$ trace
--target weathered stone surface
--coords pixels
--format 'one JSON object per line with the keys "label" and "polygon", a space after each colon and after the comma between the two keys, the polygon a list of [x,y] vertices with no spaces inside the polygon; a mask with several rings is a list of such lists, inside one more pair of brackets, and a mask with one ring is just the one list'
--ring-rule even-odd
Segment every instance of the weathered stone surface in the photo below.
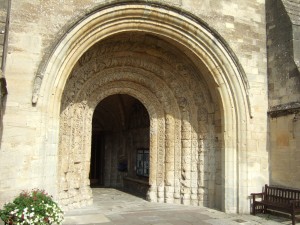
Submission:
{"label": "weathered stone surface", "polygon": [[271,175],[271,183],[289,187],[300,188],[299,184],[296,180],[294,176],[299,176],[296,164],[299,162],[297,152],[299,139],[296,134],[298,125],[298,121],[300,94],[299,51],[300,47],[299,38],[299,1],[282,0],[266,0],[267,20],[268,71],[269,99],[269,125],[270,123],[269,132],[270,136],[269,151]]}
{"label": "weathered stone surface", "polygon": [[[92,130],[91,126],[94,110],[100,101],[113,94],[127,94],[139,100],[148,110],[150,121],[149,134],[150,154],[149,200],[216,207],[229,212],[248,212],[248,194],[253,191],[259,191],[262,185],[268,181],[267,111],[268,107],[265,6],[264,1],[211,0],[201,1],[184,0],[180,1],[163,0],[149,1],[59,1],[53,0],[36,2],[28,0],[12,1],[11,21],[6,68],[6,77],[9,90],[3,120],[0,159],[4,163],[0,164],[0,202],[6,201],[22,189],[46,188],[65,206],[71,208],[91,203],[92,198],[88,180]],[[105,180],[109,185],[117,185],[122,182],[115,171],[108,174]],[[107,164],[108,169],[115,169],[115,164]],[[274,83],[274,95],[280,87]],[[286,89],[280,89],[280,95],[284,97]],[[107,154],[107,158],[113,160],[115,156]],[[117,144],[110,140],[110,145]]]}

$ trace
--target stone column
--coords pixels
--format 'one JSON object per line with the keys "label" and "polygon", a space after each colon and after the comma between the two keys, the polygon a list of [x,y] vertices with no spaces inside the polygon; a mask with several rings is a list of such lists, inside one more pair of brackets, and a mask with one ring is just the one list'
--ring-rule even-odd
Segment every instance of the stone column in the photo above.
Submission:
{"label": "stone column", "polygon": [[165,202],[169,203],[173,203],[174,201],[173,195],[174,191],[174,140],[174,118],[172,115],[168,114],[166,116],[166,127],[165,154]]}

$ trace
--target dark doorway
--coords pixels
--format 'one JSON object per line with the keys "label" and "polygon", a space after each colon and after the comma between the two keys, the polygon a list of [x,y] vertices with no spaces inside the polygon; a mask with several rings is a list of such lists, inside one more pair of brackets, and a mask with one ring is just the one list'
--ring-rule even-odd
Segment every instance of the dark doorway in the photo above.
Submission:
{"label": "dark doorway", "polygon": [[136,195],[145,196],[149,186],[149,154],[150,121],[148,113],[144,105],[139,101],[133,97],[126,95],[117,94],[108,97],[101,101],[96,108],[93,117],[92,143],[91,156],[90,179],[91,187],[111,187],[125,189]]}
{"label": "dark doorway", "polygon": [[95,130],[92,134],[92,139],[91,160],[90,179],[90,183],[91,187],[99,187],[104,186],[104,170],[105,148],[104,150],[105,144],[105,133],[100,131]]}

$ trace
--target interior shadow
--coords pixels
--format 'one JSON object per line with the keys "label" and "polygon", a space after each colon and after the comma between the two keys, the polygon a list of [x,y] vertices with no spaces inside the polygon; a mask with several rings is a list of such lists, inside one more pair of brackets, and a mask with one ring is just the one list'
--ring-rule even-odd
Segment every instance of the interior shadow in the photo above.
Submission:
{"label": "interior shadow", "polygon": [[149,131],[150,121],[148,112],[141,102],[128,95],[115,94],[106,98],[99,103],[94,112],[92,124],[92,141],[90,173],[90,181],[91,187],[106,187],[115,188],[143,198],[145,198],[149,188]]}

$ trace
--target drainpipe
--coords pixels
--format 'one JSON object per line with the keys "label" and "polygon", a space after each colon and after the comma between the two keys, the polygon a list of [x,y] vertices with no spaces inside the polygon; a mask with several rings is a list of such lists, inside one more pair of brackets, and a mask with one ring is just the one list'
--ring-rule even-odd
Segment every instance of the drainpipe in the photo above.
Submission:
{"label": "drainpipe", "polygon": [[3,110],[3,105],[5,97],[8,93],[6,84],[5,73],[5,69],[7,52],[8,40],[8,36],[10,20],[11,6],[11,1],[13,0],[8,0],[7,3],[6,15],[5,28],[4,30],[0,30],[0,33],[4,35],[3,47],[2,58],[0,74],[0,105],[1,103],[0,109],[2,113]]}

